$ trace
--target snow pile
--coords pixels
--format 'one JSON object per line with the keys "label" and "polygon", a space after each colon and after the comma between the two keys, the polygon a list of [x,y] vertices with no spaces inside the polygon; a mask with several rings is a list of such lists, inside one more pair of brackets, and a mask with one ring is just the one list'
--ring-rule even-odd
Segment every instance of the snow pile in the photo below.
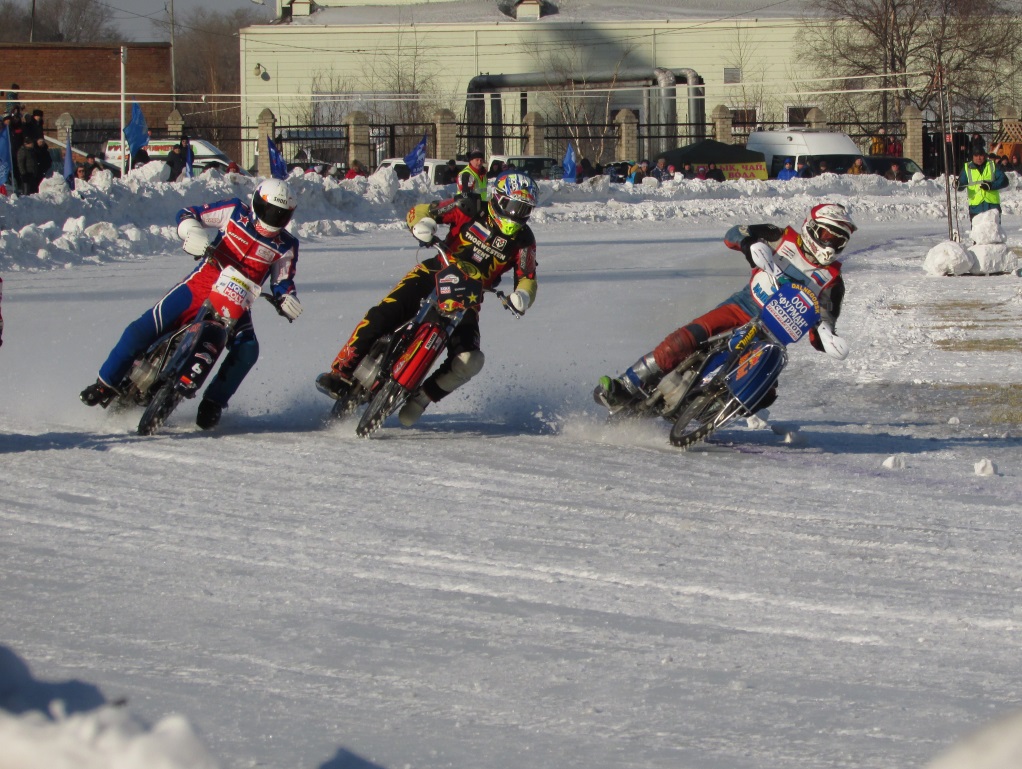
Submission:
{"label": "snow pile", "polygon": [[[92,686],[78,682],[51,684],[35,680],[24,662],[12,652],[0,647],[0,769],[215,769],[218,765],[200,741],[186,719],[175,715],[165,717],[151,728],[122,708],[102,702],[102,695]],[[83,712],[69,712],[72,708]]]}
{"label": "snow pile", "polygon": [[969,249],[974,261],[973,274],[986,275],[1010,272],[1016,268],[1016,256],[1006,244],[1007,237],[1001,226],[1000,212],[994,208],[976,215],[972,221],[971,235],[974,245]]}
{"label": "snow pile", "polygon": [[937,276],[962,275],[970,273],[974,267],[974,260],[970,252],[958,242],[952,241],[944,241],[932,247],[927,254],[923,263],[923,270],[929,274]]}

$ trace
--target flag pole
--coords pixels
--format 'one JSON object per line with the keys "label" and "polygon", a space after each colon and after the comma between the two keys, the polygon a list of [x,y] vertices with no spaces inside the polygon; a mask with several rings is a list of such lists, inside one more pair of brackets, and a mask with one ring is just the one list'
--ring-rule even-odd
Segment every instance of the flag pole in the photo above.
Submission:
{"label": "flag pole", "polygon": [[122,176],[126,176],[127,170],[127,158],[128,152],[127,145],[127,141],[124,131],[126,124],[126,70],[127,50],[127,46],[121,46],[121,92],[120,99],[121,121],[121,137],[122,153],[121,166]]}

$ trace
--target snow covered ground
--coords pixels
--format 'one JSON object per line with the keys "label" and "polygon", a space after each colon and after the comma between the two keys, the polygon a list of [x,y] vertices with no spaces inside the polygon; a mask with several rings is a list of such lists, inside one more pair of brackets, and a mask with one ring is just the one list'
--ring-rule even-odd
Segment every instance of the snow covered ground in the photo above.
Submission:
{"label": "snow covered ground", "polygon": [[[55,186],[34,199],[0,201],[5,333],[0,355],[0,549],[0,767],[186,767],[669,769],[877,768],[923,766],[965,733],[1022,708],[1022,540],[1018,520],[1022,473],[1022,284],[1015,275],[935,279],[921,270],[926,251],[947,237],[942,185],[844,177],[784,183],[681,183],[655,190],[546,184],[534,227],[541,246],[538,302],[521,321],[487,302],[482,319],[485,371],[407,430],[390,421],[371,441],[354,438],[352,423],[323,424],[330,404],[312,385],[359,318],[421,255],[401,225],[404,211],[432,191],[386,177],[335,183],[301,179],[299,288],[305,312],[293,326],[262,305],[255,312],[263,355],[214,435],[194,428],[195,403],[184,403],[159,436],[135,436],[136,415],[89,410],[76,400],[123,327],[192,267],[171,226],[178,207],[251,190],[243,180],[213,177],[172,185],[130,179],[71,194]],[[735,222],[798,222],[821,197],[849,204],[860,226],[846,262],[848,294],[839,328],[854,350],[841,364],[802,345],[795,347],[767,428],[734,427],[694,452],[669,447],[666,422],[607,426],[589,396],[599,374],[619,371],[676,327],[725,298],[747,275],[743,260],[720,243]],[[1022,243],[1022,194],[1006,193],[1004,226],[1012,246]]]}

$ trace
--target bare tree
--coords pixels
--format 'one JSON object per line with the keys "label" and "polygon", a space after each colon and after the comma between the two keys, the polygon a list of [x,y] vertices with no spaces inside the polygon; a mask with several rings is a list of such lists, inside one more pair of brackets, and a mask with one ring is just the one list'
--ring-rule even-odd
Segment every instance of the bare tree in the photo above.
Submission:
{"label": "bare tree", "polygon": [[[1015,83],[1020,64],[1013,52],[1022,41],[1022,30],[1011,0],[820,0],[818,7],[824,18],[805,19],[806,41],[819,71],[858,78],[848,82],[847,94],[829,100],[828,113],[839,112],[864,127],[898,121],[904,108],[911,103],[925,113],[936,114],[939,95],[932,73],[943,67],[950,85],[952,100],[961,115],[972,117],[990,116],[996,98],[1017,96],[1005,93],[1005,83]],[[870,93],[871,88],[891,89]]]}
{"label": "bare tree", "polygon": [[36,0],[34,25],[33,25],[31,0],[0,0],[0,39],[4,42],[29,42],[30,32],[35,42],[64,42],[69,43],[116,42],[125,39],[115,24],[114,9],[99,0]]}

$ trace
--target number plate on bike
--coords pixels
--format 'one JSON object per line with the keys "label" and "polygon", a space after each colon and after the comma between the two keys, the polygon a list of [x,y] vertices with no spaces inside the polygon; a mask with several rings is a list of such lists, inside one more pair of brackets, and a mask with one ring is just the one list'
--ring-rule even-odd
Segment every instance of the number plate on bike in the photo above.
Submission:
{"label": "number plate on bike", "polygon": [[775,338],[785,345],[795,343],[812,328],[816,325],[820,317],[820,306],[814,293],[800,284],[783,284],[761,310],[761,320]]}
{"label": "number plate on bike", "polygon": [[260,292],[259,284],[251,280],[234,267],[226,267],[220,274],[211,291],[209,297],[216,313],[222,317],[236,320],[253,305]]}
{"label": "number plate on bike", "polygon": [[439,309],[446,314],[469,308],[478,304],[482,297],[482,284],[478,279],[468,276],[457,266],[452,264],[446,267],[436,274],[437,304]]}

